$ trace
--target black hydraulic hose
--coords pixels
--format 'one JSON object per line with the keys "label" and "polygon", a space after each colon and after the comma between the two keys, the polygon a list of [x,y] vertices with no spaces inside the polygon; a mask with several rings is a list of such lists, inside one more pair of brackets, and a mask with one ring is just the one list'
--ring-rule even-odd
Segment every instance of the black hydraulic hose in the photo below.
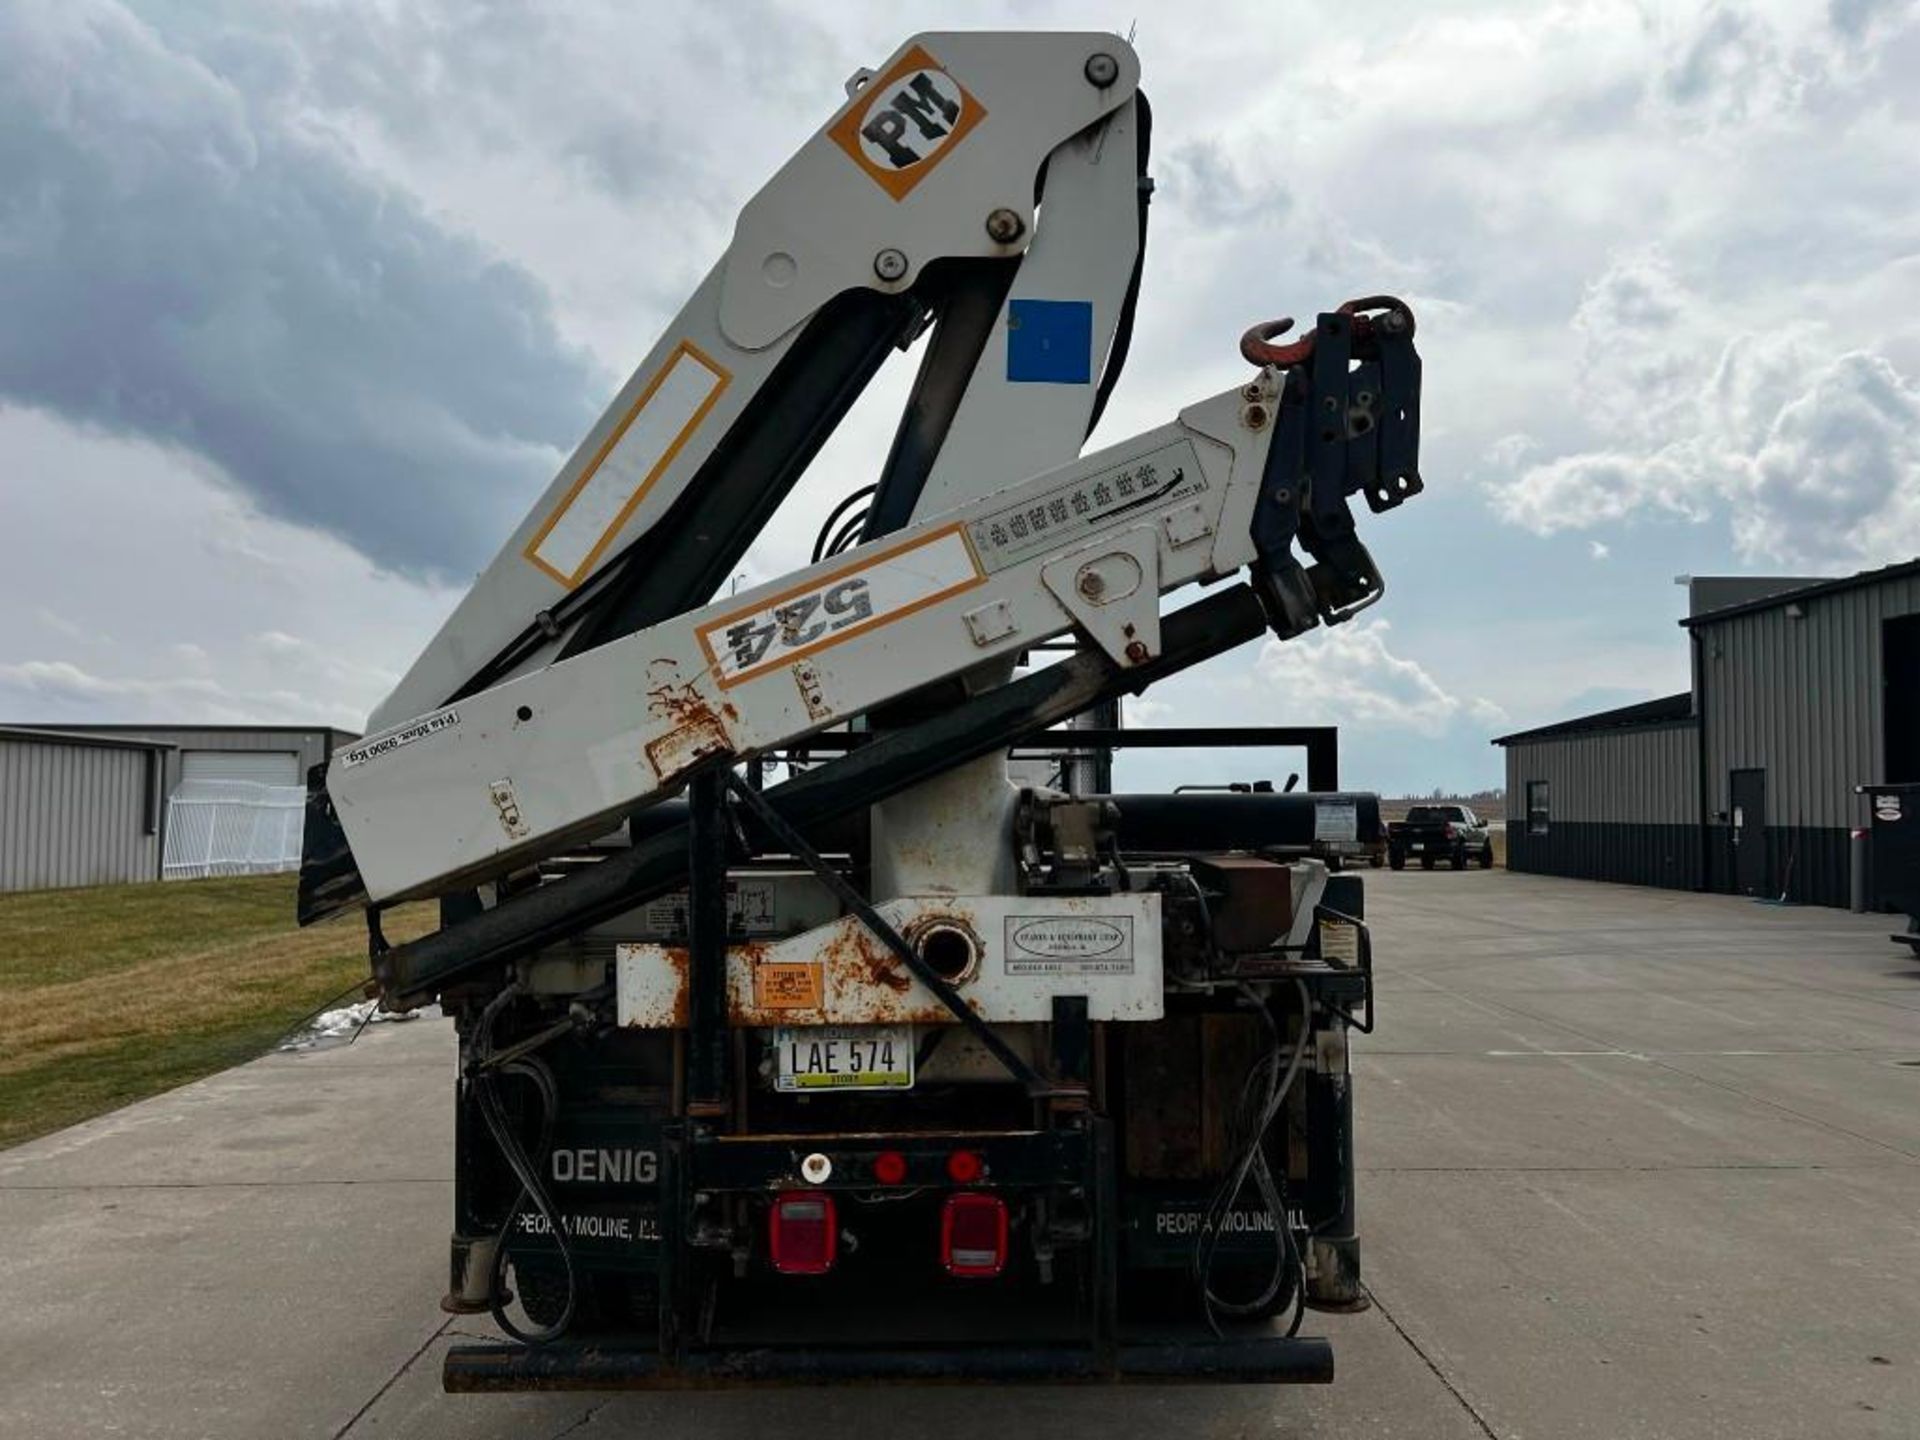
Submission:
{"label": "black hydraulic hose", "polygon": [[835,534],[826,552],[830,556],[839,554],[862,540],[864,530],[871,512],[870,510],[861,510],[848,518],[843,524],[839,532]]}
{"label": "black hydraulic hose", "polygon": [[[850,493],[837,504],[820,527],[812,553],[812,563],[817,563],[835,550],[831,542],[837,527],[850,509],[874,495],[878,484],[868,484]],[[864,512],[859,518],[864,522]]]}
{"label": "black hydraulic hose", "polygon": [[[476,1095],[482,1117],[520,1186],[504,1220],[495,1248],[489,1287],[489,1310],[496,1323],[510,1338],[530,1346],[546,1345],[562,1337],[570,1325],[577,1307],[578,1275],[562,1218],[544,1188],[535,1164],[518,1142],[495,1089],[495,1072],[475,1077]],[[505,1284],[509,1235],[530,1199],[559,1248],[566,1280],[566,1298],[560,1315],[550,1324],[523,1331],[508,1313]],[[557,1091],[550,1073],[542,1062],[529,1057],[501,1066],[497,1074],[522,1076],[532,1082],[541,1098],[542,1114],[538,1151],[543,1157],[549,1149],[557,1107]]]}
{"label": "black hydraulic hose", "polygon": [[1137,172],[1138,248],[1105,363],[1098,382],[1086,432],[1090,436],[1102,417],[1125,366],[1130,350],[1144,270],[1152,184],[1148,171],[1151,151],[1152,111],[1144,91],[1135,90]]}
{"label": "black hydraulic hose", "polygon": [[[510,1048],[509,1057],[494,1054],[493,1029],[502,1010],[524,991],[517,981],[503,988],[482,1011],[474,1030],[474,1057],[466,1072],[477,1110],[520,1186],[504,1217],[495,1242],[488,1287],[488,1308],[497,1325],[511,1338],[531,1347],[547,1344],[561,1337],[571,1323],[577,1306],[578,1278],[563,1219],[546,1191],[538,1169],[548,1153],[559,1108],[557,1085],[550,1069],[534,1055]],[[566,1296],[560,1316],[550,1324],[524,1331],[508,1314],[505,1282],[509,1238],[529,1199],[558,1246],[566,1282]],[[538,1163],[527,1155],[495,1088],[501,1075],[516,1075],[532,1084],[540,1102]]]}

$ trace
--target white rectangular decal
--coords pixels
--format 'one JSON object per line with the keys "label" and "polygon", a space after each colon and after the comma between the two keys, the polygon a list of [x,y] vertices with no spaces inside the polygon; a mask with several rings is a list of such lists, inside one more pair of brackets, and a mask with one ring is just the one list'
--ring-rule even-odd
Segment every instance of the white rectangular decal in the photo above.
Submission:
{"label": "white rectangular decal", "polygon": [[1353,842],[1358,840],[1358,816],[1356,802],[1318,800],[1315,804],[1315,821],[1314,840],[1319,841]]}
{"label": "white rectangular decal", "polygon": [[1134,973],[1133,917],[1129,915],[1096,916],[1009,916],[1004,921],[1004,971],[1009,976],[1120,976]]}
{"label": "white rectangular decal", "polygon": [[413,721],[397,729],[340,752],[336,758],[343,768],[352,768],[439,732],[459,725],[460,718],[457,710],[445,710]]}
{"label": "white rectangular decal", "polygon": [[[726,883],[727,913],[730,932],[758,936],[772,934],[778,927],[774,886],[771,882],[729,878]],[[688,891],[681,889],[646,902],[641,911],[644,931],[650,937],[685,938],[687,926]]]}
{"label": "white rectangular decal", "polygon": [[584,579],[600,555],[721,394],[732,376],[688,342],[682,342],[600,449],[528,547],[526,557],[570,588]]}
{"label": "white rectangular decal", "polygon": [[834,645],[985,581],[960,526],[955,525],[827,574],[698,628],[699,641],[723,688]]}
{"label": "white rectangular decal", "polygon": [[1180,440],[1080,477],[1060,482],[1046,491],[994,511],[969,523],[969,534],[990,573],[1127,518],[1144,509],[1206,492],[1208,484],[1191,441]]}

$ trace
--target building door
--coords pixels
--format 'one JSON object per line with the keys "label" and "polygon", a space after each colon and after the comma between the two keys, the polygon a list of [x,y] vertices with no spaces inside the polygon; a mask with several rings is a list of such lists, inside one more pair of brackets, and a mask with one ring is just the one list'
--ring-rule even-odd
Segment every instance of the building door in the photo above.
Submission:
{"label": "building door", "polygon": [[1765,802],[1765,771],[1760,769],[1740,769],[1730,773],[1730,836],[1733,854],[1733,878],[1736,892],[1756,896],[1766,893],[1768,886]]}
{"label": "building door", "polygon": [[1882,653],[1883,667],[1883,714],[1884,762],[1876,774],[1865,778],[1865,783],[1920,781],[1920,614],[1889,619],[1883,623]]}
{"label": "building door", "polygon": [[183,752],[181,778],[186,781],[207,780],[237,780],[272,786],[298,786],[301,782],[297,753],[266,751],[220,751],[191,749]]}

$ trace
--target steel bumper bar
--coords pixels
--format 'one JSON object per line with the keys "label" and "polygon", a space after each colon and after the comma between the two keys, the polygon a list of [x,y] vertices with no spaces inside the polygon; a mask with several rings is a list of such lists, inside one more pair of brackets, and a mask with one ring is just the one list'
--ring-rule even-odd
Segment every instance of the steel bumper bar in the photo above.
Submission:
{"label": "steel bumper bar", "polygon": [[1331,1383],[1335,1372],[1331,1346],[1323,1337],[1206,1337],[1121,1343],[1107,1355],[1086,1346],[963,1346],[866,1348],[752,1348],[695,1350],[675,1362],[651,1350],[563,1344],[533,1349],[505,1344],[456,1346],[446,1355],[443,1388],[453,1393],[541,1390],[711,1389],[866,1384],[1058,1383],[1062,1384]]}

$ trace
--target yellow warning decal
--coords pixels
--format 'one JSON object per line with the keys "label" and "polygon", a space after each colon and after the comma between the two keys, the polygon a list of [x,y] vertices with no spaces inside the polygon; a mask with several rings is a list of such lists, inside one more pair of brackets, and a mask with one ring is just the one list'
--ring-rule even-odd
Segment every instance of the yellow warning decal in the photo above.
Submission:
{"label": "yellow warning decal", "polygon": [[766,962],[754,966],[752,971],[755,1008],[762,1010],[818,1010],[823,1002],[823,968],[820,962]]}

